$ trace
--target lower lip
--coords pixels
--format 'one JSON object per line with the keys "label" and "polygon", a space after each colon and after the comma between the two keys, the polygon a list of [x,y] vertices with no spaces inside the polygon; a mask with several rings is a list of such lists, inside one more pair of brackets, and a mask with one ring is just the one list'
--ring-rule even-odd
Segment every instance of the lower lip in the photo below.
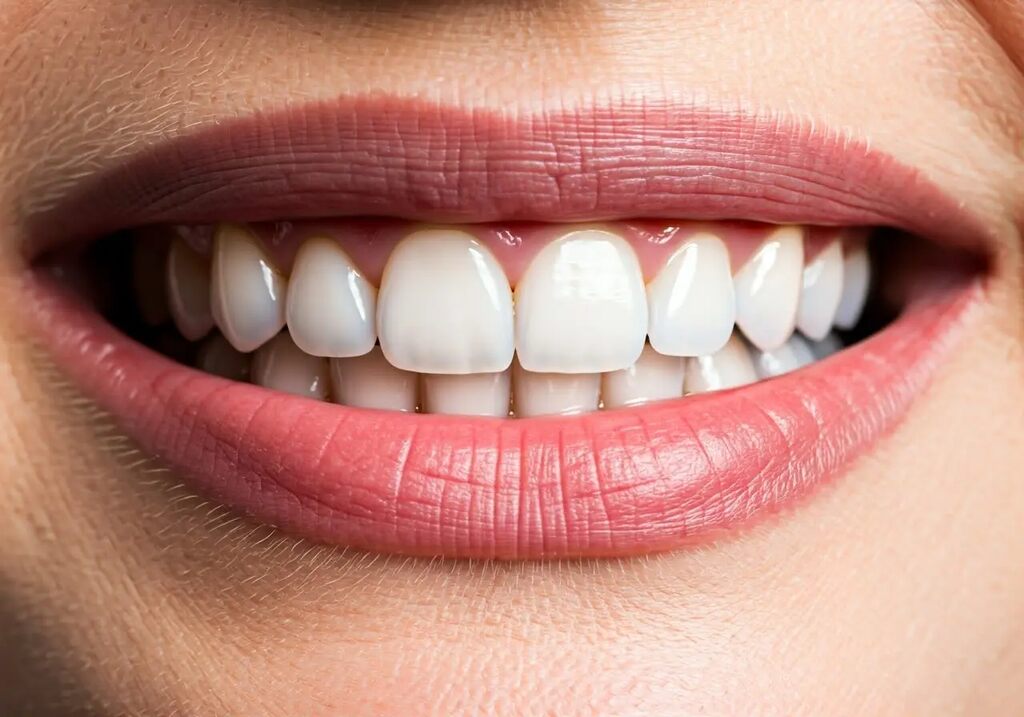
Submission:
{"label": "lower lip", "polygon": [[674,549],[732,529],[800,501],[893,428],[925,385],[978,302],[979,283],[968,279],[918,294],[898,320],[867,341],[792,375],[727,392],[690,397],[634,409],[543,419],[501,420],[376,412],[305,400],[204,374],[175,363],[128,339],[49,280],[33,272],[27,294],[33,319],[62,369],[150,453],[171,465],[192,488],[258,521],[315,541],[383,552],[434,556],[520,559],[629,555]]}

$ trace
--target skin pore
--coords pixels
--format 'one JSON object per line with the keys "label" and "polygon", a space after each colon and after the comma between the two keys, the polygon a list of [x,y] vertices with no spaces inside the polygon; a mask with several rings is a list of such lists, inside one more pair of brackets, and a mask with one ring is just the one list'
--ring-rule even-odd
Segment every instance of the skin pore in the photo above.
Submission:
{"label": "skin pore", "polygon": [[[584,0],[560,2],[297,2],[20,0],[0,7],[0,509],[0,712],[115,714],[578,715],[601,714],[1009,714],[1024,709],[1024,568],[1020,527],[1024,509],[1024,320],[1024,16],[1016,1],[758,0],[751,2]],[[978,216],[998,243],[984,297],[937,378],[896,431],[804,506],[711,545],[633,560],[483,563],[391,558],[313,546],[245,521],[184,489],[174,475],[140,451],[56,370],[18,310],[28,226],[81,180],[115,166],[143,147],[223,119],[304,100],[384,94],[504,111],[562,109],[637,96],[729,111],[785,113],[866,141],[921,172]]]}

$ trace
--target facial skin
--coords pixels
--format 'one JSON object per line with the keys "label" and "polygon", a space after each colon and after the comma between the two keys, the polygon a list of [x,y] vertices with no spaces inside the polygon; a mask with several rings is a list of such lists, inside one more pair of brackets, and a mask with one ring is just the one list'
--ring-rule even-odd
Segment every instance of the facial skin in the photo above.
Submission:
{"label": "facial skin", "polygon": [[[0,533],[0,714],[426,714],[1003,715],[1024,712],[1024,408],[1024,76],[1024,13],[1017,1],[844,0],[483,2],[286,2],[13,0],[0,5]],[[894,434],[803,507],[716,543],[672,554],[627,561],[480,564],[386,558],[315,547],[252,525],[189,493],[63,379],[25,324],[18,307],[27,222],[83,178],[115,165],[140,148],[208,123],[286,102],[379,92],[504,110],[572,107],[623,96],[674,99],[705,107],[787,113],[862,139],[923,172],[979,216],[999,242],[984,300],[935,381]]]}

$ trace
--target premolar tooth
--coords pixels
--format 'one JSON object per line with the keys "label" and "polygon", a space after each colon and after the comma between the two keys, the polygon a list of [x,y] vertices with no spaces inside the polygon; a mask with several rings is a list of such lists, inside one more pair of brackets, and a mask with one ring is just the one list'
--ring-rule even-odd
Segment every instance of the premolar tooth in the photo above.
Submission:
{"label": "premolar tooth", "polygon": [[635,365],[623,370],[607,373],[602,376],[601,396],[605,408],[612,408],[639,405],[649,402],[681,397],[683,393],[685,360],[679,357],[662,355],[647,345]]}
{"label": "premolar tooth", "polygon": [[253,382],[259,385],[292,394],[320,400],[324,400],[329,392],[329,369],[327,360],[307,354],[298,348],[286,332],[282,332],[259,349],[253,357],[252,370]]}
{"label": "premolar tooth", "polygon": [[209,258],[201,255],[190,247],[182,239],[176,239],[171,244],[168,256],[166,278],[167,293],[170,312],[175,324],[182,336],[191,341],[197,341],[206,335],[214,326],[210,300],[211,271]]}
{"label": "premolar tooth", "polygon": [[811,343],[810,347],[816,359],[821,360],[837,353],[844,348],[843,343],[835,333],[830,333],[824,339]]}
{"label": "premolar tooth", "polygon": [[623,369],[635,363],[644,346],[648,320],[647,303],[641,270],[636,256],[626,241],[610,232],[591,229],[574,231],[548,245],[538,253],[516,286],[516,349],[521,365],[531,372],[596,373]]}
{"label": "premolar tooth", "polygon": [[422,410],[427,413],[455,415],[505,417],[509,415],[511,387],[511,370],[498,373],[485,373],[461,375],[428,374],[422,375]]}
{"label": "premolar tooth", "polygon": [[306,241],[297,253],[289,281],[287,300],[287,324],[293,340],[305,352],[316,356],[335,357],[351,357],[368,353],[376,344],[376,291],[337,243],[327,238],[315,238]]}
{"label": "premolar tooth", "polygon": [[285,297],[287,289],[287,280],[273,265],[255,238],[244,228],[234,225],[220,225],[215,233],[212,268],[211,302],[214,319],[224,335],[238,351],[250,352],[276,336],[285,325]]}
{"label": "premolar tooth", "polygon": [[517,361],[513,367],[513,391],[514,413],[517,418],[547,415],[565,415],[583,413],[597,410],[599,406],[601,375],[596,373],[541,373],[526,371]]}
{"label": "premolar tooth", "polygon": [[794,334],[786,343],[774,350],[766,352],[754,350],[754,361],[759,379],[767,379],[783,375],[815,362],[816,358],[810,346],[801,336]]}
{"label": "premolar tooth", "polygon": [[847,330],[854,328],[860,319],[868,296],[871,278],[871,270],[869,257],[866,245],[861,243],[848,248],[844,256],[843,267],[843,288],[840,302],[835,317],[835,327]]}
{"label": "premolar tooth", "polygon": [[334,402],[354,407],[409,412],[415,411],[417,404],[417,374],[399,369],[388,363],[378,345],[369,353],[359,357],[331,359],[332,390]]}
{"label": "premolar tooth", "polygon": [[244,382],[249,380],[251,359],[250,355],[239,352],[219,333],[215,333],[204,341],[198,352],[196,364],[199,369],[205,372],[235,381]]}
{"label": "premolar tooth", "polygon": [[728,249],[721,240],[711,234],[701,234],[694,237],[672,255],[658,275],[647,287],[649,314],[649,342],[658,353],[675,356],[698,356],[714,353],[724,346],[732,332],[736,316],[735,296]]}
{"label": "premolar tooth", "polygon": [[832,327],[843,291],[843,254],[841,241],[837,239],[832,242],[804,268],[796,325],[804,335],[813,340],[823,339]]}
{"label": "premolar tooth", "polygon": [[435,229],[416,232],[400,243],[391,254],[384,272],[378,300],[377,329],[383,353],[391,364],[399,368],[423,373],[456,374],[499,372],[508,368],[512,360],[514,347],[512,293],[502,268],[486,247],[473,236],[462,231]]}
{"label": "premolar tooth", "polygon": [[758,377],[748,348],[738,335],[734,334],[723,348],[712,355],[690,358],[687,362],[685,378],[685,390],[687,394],[697,394],[743,386],[755,382]]}
{"label": "premolar tooth", "polygon": [[790,336],[794,329],[800,292],[803,267],[803,230],[799,227],[787,226],[776,229],[765,241],[734,278],[736,294],[736,323],[750,341],[762,350],[770,350],[782,345]]}

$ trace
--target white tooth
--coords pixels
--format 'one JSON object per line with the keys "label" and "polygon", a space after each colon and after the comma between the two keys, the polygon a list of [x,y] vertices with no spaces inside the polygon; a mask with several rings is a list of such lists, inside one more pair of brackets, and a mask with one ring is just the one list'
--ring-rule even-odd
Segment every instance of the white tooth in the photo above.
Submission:
{"label": "white tooth", "polygon": [[206,335],[214,326],[210,300],[210,289],[211,277],[210,260],[196,252],[181,239],[176,239],[171,244],[168,256],[166,278],[167,293],[170,312],[181,335],[191,341],[196,341]]}
{"label": "white tooth", "polygon": [[673,254],[657,276],[647,287],[649,314],[649,342],[658,353],[675,356],[696,356],[714,353],[726,344],[732,332],[736,316],[735,296],[728,249],[721,240],[711,234],[701,234],[694,237]]}
{"label": "white tooth", "polygon": [[513,387],[514,413],[517,418],[557,414],[566,415],[598,410],[601,379],[601,375],[596,373],[539,373],[527,371],[516,361],[513,367]]}
{"label": "white tooth", "polygon": [[289,281],[287,299],[287,324],[293,340],[305,352],[316,356],[339,357],[359,356],[368,353],[376,344],[376,291],[337,243],[327,238],[314,238],[305,242],[297,253]]}
{"label": "white tooth", "polygon": [[804,335],[813,340],[822,339],[831,329],[843,290],[843,258],[842,245],[839,240],[834,240],[804,268],[796,325]]}
{"label": "white tooth", "polygon": [[242,382],[248,381],[250,374],[250,355],[239,352],[219,333],[215,333],[204,342],[198,352],[196,365],[202,371],[229,379]]}
{"label": "white tooth", "polygon": [[813,363],[816,359],[811,348],[801,336],[794,334],[783,346],[768,352],[754,350],[754,361],[759,378],[766,379],[783,375]]}
{"label": "white tooth", "polygon": [[681,397],[683,392],[685,359],[678,357],[661,355],[650,346],[646,346],[638,361],[627,369],[603,374],[602,379],[601,397],[605,408],[612,408],[639,405],[649,402]]}
{"label": "white tooth", "polygon": [[334,401],[347,406],[407,412],[415,411],[417,404],[417,374],[396,368],[387,362],[379,346],[374,348],[371,352],[360,357],[330,359]]}
{"label": "white tooth", "polygon": [[391,364],[402,369],[424,373],[457,374],[500,372],[510,367],[514,350],[512,292],[502,269],[487,247],[471,235],[457,230],[433,229],[415,232],[400,243],[391,254],[384,272],[378,301],[377,328],[383,353]]}
{"label": "white tooth", "polygon": [[285,298],[288,280],[275,268],[254,237],[244,228],[233,225],[220,225],[215,234],[212,266],[211,303],[215,321],[224,335],[238,351],[250,352],[276,336],[285,325]]}
{"label": "white tooth", "polygon": [[852,329],[859,321],[865,305],[870,287],[871,275],[871,270],[868,252],[865,244],[859,244],[853,247],[849,247],[844,257],[843,268],[843,288],[842,295],[835,318],[835,326],[841,329]]}
{"label": "white tooth", "polygon": [[509,415],[511,384],[511,371],[507,370],[499,373],[488,373],[461,375],[427,374],[422,376],[422,393],[423,411],[427,413],[456,415],[505,417]]}
{"label": "white tooth", "polygon": [[831,333],[823,339],[819,341],[811,343],[810,347],[816,359],[821,360],[841,351],[844,347],[842,341],[833,333]]}
{"label": "white tooth", "polygon": [[516,287],[516,345],[518,358],[524,368],[534,372],[596,373],[623,369],[635,363],[644,346],[648,322],[647,303],[641,270],[636,255],[626,241],[610,232],[590,229],[572,232],[543,248],[533,260]]}
{"label": "white tooth", "polygon": [[697,394],[738,387],[757,381],[757,375],[749,350],[738,334],[734,334],[721,350],[712,355],[691,358],[687,360],[685,379],[685,393],[690,394]]}
{"label": "white tooth", "polygon": [[769,350],[782,345],[793,332],[800,293],[803,264],[803,231],[799,226],[778,227],[765,241],[734,278],[736,297],[736,323],[750,341],[762,350]]}
{"label": "white tooth", "polygon": [[165,276],[167,255],[167,244],[156,239],[141,241],[134,247],[132,257],[132,282],[137,308],[144,323],[151,326],[159,326],[169,318]]}
{"label": "white tooth", "polygon": [[322,400],[326,399],[329,392],[329,369],[327,360],[304,353],[296,346],[287,333],[283,332],[258,349],[253,358],[252,369],[253,382],[262,386],[300,396]]}

